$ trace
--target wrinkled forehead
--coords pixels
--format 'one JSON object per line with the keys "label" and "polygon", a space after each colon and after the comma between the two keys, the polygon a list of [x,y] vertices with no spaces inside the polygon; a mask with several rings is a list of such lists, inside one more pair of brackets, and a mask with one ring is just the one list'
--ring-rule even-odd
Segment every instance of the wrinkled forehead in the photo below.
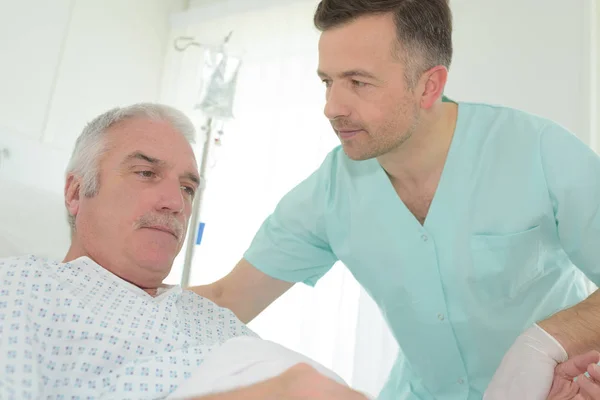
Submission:
{"label": "wrinkled forehead", "polygon": [[122,121],[114,125],[107,131],[105,148],[107,157],[115,159],[118,163],[136,152],[149,155],[153,158],[160,159],[171,165],[182,165],[189,169],[198,169],[195,155],[192,146],[186,138],[168,121],[146,118],[135,118]]}

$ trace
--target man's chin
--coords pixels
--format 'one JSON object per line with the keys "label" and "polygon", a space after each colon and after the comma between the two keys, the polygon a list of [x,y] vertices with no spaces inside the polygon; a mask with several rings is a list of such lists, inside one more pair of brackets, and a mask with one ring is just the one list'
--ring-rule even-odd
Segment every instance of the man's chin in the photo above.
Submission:
{"label": "man's chin", "polygon": [[347,146],[342,143],[342,146],[343,150],[347,157],[354,161],[362,161],[374,158],[377,155],[373,155],[369,152],[362,151],[361,149],[358,149],[354,146]]}
{"label": "man's chin", "polygon": [[166,276],[170,272],[176,255],[176,254],[173,250],[168,251],[164,249],[158,249],[150,247],[136,252],[134,257],[139,265],[150,271],[159,272],[166,272]]}

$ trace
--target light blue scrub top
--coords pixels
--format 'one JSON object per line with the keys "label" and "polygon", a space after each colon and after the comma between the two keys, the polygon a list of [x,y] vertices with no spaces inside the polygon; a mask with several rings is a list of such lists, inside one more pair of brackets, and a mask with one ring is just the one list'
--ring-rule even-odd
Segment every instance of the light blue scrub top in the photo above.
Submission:
{"label": "light blue scrub top", "polygon": [[535,322],[584,299],[587,294],[583,273],[600,285],[600,158],[566,129],[550,121],[514,109],[460,102],[457,126],[439,185],[424,225],[420,225],[396,194],[386,174],[376,160],[351,161],[339,146],[329,154],[320,168],[283,198],[272,215],[262,225],[245,256],[252,265],[274,278],[314,285],[338,259],[342,261],[378,304],[401,348],[396,363],[380,398],[393,400],[416,399],[480,399],[503,356],[516,337]]}

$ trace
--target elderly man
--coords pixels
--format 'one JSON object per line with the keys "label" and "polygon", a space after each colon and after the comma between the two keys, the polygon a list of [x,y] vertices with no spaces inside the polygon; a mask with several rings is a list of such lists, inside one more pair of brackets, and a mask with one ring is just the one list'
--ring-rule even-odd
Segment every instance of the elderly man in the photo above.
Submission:
{"label": "elderly man", "polygon": [[[199,184],[196,160],[190,143],[194,135],[193,125],[182,113],[162,105],[140,104],[108,111],[88,124],[77,141],[67,173],[65,199],[72,231],[72,244],[62,263],[29,256],[0,260],[0,399],[71,398],[150,399],[165,398],[191,379],[213,352],[223,358],[232,356],[220,350],[230,348],[229,343],[252,343],[259,340],[232,312],[180,287],[169,287],[162,284],[183,244],[195,194]],[[233,392],[218,394],[216,399],[308,398],[359,399],[364,397],[300,362],[311,362],[280,347],[274,354],[280,369],[271,369],[270,374],[253,374],[243,349],[237,350],[228,368],[247,365],[244,386],[258,381],[262,383]],[[227,389],[237,387],[234,377],[240,370],[226,370],[212,379],[222,383],[213,387]],[[202,374],[196,382],[205,389],[186,388],[184,394],[210,393]],[[258,356],[264,358],[276,345],[261,341],[266,350]],[[260,359],[265,366],[271,359]]]}
{"label": "elderly man", "polygon": [[600,360],[600,353],[596,351],[591,351],[584,354],[575,356],[571,358],[567,361],[558,365],[555,369],[555,374],[558,378],[554,380],[552,386],[548,395],[547,400],[596,400],[600,399],[600,367],[597,365]]}

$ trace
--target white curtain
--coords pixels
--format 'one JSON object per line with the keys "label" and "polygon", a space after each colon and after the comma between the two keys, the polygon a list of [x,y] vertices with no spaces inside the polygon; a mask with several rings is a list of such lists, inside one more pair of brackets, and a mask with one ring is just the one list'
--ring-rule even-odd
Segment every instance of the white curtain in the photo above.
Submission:
{"label": "white curtain", "polygon": [[[316,74],[318,61],[317,44],[319,34],[311,23],[316,1],[305,0],[285,3],[249,12],[225,12],[220,17],[200,21],[183,31],[174,29],[173,36],[188,35],[205,44],[218,45],[229,32],[233,31],[229,46],[230,53],[244,58],[239,78],[234,109],[235,119],[225,126],[222,144],[211,158],[211,167],[200,218],[206,225],[201,245],[197,247],[192,269],[191,285],[210,283],[227,274],[241,257],[262,222],[272,211],[281,197],[318,167],[328,152],[339,143],[323,113],[324,89]],[[251,323],[250,327],[263,337],[277,342],[309,356],[335,371],[359,390],[376,395],[387,376],[396,351],[394,343],[377,309],[344,266],[339,263],[313,288],[298,284]],[[198,71],[202,56],[200,48],[190,48],[181,54],[170,48],[168,53],[163,96],[169,102],[188,110],[193,103],[198,87]],[[182,259],[182,254],[168,280],[174,283],[179,281]]]}

